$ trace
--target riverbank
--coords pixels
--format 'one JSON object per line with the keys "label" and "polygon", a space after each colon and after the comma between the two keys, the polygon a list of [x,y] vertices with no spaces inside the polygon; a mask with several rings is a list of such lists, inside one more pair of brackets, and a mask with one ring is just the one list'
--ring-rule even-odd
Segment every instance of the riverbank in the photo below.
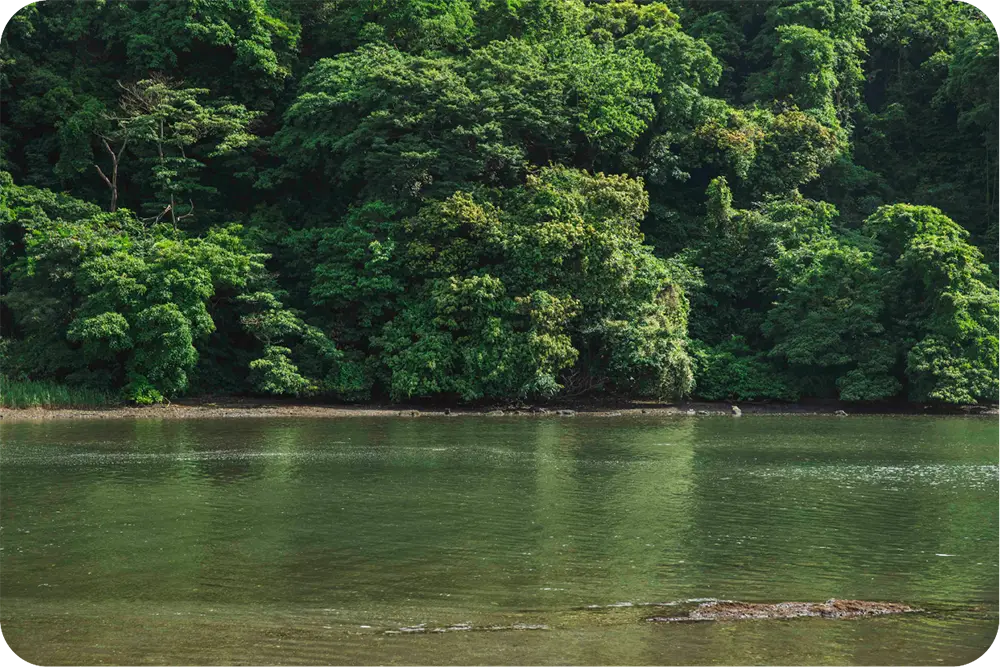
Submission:
{"label": "riverbank", "polygon": [[914,414],[997,416],[997,405],[962,407],[910,404],[852,405],[834,401],[818,401],[795,403],[701,402],[666,403],[616,400],[585,400],[546,405],[447,406],[419,404],[395,405],[387,404],[335,405],[263,399],[227,397],[212,399],[191,399],[164,405],[135,407],[115,406],[80,408],[0,408],[0,417],[5,421],[38,421],[76,419],[200,419],[297,417],[320,418],[378,417],[459,417],[463,416],[532,417],[686,416],[733,415],[735,405],[743,415],[801,415]]}

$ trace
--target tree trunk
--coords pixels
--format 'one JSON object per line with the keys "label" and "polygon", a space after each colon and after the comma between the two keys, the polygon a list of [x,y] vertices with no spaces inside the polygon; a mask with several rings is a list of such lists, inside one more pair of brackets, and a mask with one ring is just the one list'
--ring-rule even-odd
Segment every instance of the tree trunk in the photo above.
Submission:
{"label": "tree trunk", "polygon": [[118,176],[120,159],[127,145],[127,137],[123,142],[121,147],[117,153],[113,150],[107,138],[101,137],[104,145],[112,160],[112,169],[110,179],[101,169],[99,165],[94,165],[100,176],[111,191],[111,197],[109,210],[114,213],[117,209],[118,191]]}

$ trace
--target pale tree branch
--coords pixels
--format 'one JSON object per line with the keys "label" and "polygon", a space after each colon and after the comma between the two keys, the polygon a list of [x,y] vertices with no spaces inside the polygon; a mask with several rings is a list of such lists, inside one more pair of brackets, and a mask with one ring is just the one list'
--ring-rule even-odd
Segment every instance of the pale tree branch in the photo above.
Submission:
{"label": "pale tree branch", "polygon": [[184,214],[179,216],[176,218],[177,222],[182,220],[193,215],[193,212],[195,207],[192,200],[189,199],[189,205],[190,207],[188,212]]}
{"label": "pale tree branch", "polygon": [[141,219],[144,221],[153,221],[154,224],[159,222],[168,212],[171,212],[172,205],[168,204],[158,215]]}
{"label": "pale tree branch", "polygon": [[95,168],[104,182],[109,188],[113,187],[110,180],[104,173],[101,169],[99,165],[95,164],[94,165]]}
{"label": "pale tree branch", "polygon": [[102,179],[111,191],[111,200],[109,210],[114,213],[117,209],[118,189],[118,175],[120,160],[128,143],[128,139],[127,135],[123,137],[121,146],[117,152],[111,146],[111,139],[101,133],[100,137],[104,146],[111,157],[112,165],[111,177],[109,178],[97,164],[94,165]]}

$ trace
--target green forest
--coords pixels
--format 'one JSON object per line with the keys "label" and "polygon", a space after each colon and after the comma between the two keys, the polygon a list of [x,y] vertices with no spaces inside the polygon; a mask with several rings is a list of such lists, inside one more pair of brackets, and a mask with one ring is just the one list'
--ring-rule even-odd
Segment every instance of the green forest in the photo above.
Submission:
{"label": "green forest", "polygon": [[972,404],[998,400],[998,47],[995,27],[975,7],[951,0],[797,0],[770,2],[691,0],[54,0],[25,7],[5,26],[0,51],[0,210],[2,261],[0,359],[7,393],[37,388],[142,405],[207,394],[298,396],[335,401],[542,401],[604,396],[660,400],[839,400]]}

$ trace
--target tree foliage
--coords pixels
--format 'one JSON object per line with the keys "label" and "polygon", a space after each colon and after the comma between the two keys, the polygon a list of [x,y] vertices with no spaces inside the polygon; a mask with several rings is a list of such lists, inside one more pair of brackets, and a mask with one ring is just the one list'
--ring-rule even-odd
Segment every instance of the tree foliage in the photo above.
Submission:
{"label": "tree foliage", "polygon": [[997,400],[998,45],[996,31],[975,8],[947,0],[782,0],[770,3],[620,0],[103,0],[31,4],[11,19],[0,42],[0,221],[3,225],[0,307],[5,372],[24,380],[57,381],[144,402],[209,391],[325,396],[341,400],[441,398],[459,400],[541,399],[604,393],[638,397],[761,400],[807,397],[958,403]]}

